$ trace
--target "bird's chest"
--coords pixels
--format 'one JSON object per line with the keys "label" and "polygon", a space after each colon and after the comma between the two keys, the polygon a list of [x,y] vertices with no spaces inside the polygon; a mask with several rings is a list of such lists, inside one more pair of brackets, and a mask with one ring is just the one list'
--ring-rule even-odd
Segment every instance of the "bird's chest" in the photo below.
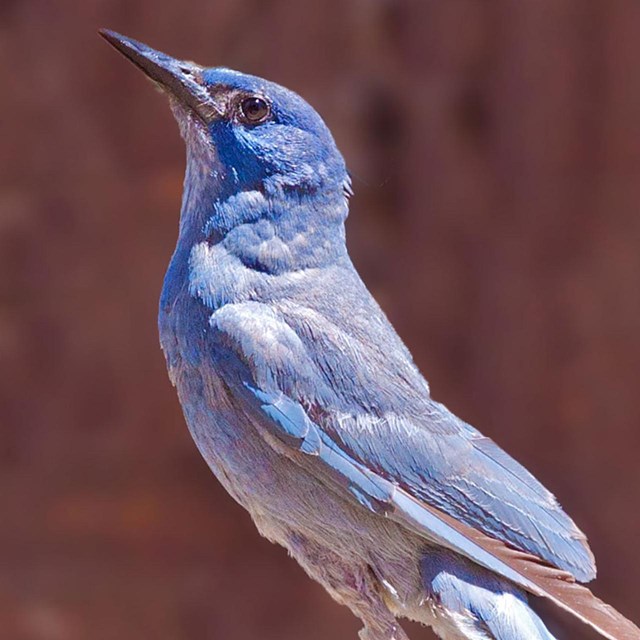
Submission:
{"label": "bird's chest", "polygon": [[[230,302],[217,297],[220,291],[231,291],[228,269],[220,269],[210,251],[201,262],[191,257],[187,274],[175,260],[166,278],[160,306],[159,329],[170,377],[177,390],[187,424],[199,450],[216,476],[230,494],[249,511],[265,536],[286,545],[291,531],[312,535],[315,530],[329,527],[323,515],[345,507],[342,500],[326,490],[309,474],[302,471],[298,463],[263,437],[239,398],[230,392],[223,380],[230,373],[224,369],[228,364],[220,353],[210,320],[216,309]],[[235,300],[261,300],[264,284],[257,276],[245,277],[243,271],[236,271]],[[346,537],[338,519],[332,533],[335,538]],[[292,278],[281,276],[277,279],[290,287]],[[271,282],[271,293],[278,283]]]}
{"label": "bird's chest", "polygon": [[235,403],[214,367],[206,362],[195,367],[187,364],[181,368],[174,380],[189,430],[200,452],[216,476],[234,498],[252,512],[268,510],[274,478],[281,464],[278,455],[258,435],[249,417]]}
{"label": "bird's chest", "polygon": [[277,454],[259,437],[249,418],[229,392],[221,378],[220,369],[224,364],[217,359],[208,322],[212,312],[189,294],[188,285],[176,286],[167,278],[161,299],[159,314],[160,342],[165,355],[169,376],[177,391],[188,427],[199,450],[216,476],[234,498],[252,512],[268,510],[273,496],[273,478],[282,463]]}

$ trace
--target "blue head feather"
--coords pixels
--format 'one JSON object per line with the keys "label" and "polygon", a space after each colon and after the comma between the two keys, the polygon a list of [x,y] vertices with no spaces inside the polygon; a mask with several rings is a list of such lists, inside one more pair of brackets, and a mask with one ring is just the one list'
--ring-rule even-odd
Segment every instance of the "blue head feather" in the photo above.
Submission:
{"label": "blue head feather", "polygon": [[[240,261],[242,267],[266,274],[280,274],[325,265],[347,259],[344,224],[348,212],[347,197],[350,193],[350,184],[344,161],[328,129],[316,111],[294,92],[260,78],[223,68],[202,69],[198,79],[216,111],[215,117],[204,119],[178,99],[172,99],[173,109],[187,144],[187,165],[177,256],[205,242]],[[267,117],[256,123],[248,122],[238,114],[243,100],[256,97],[263,99],[269,108]],[[210,260],[208,255],[198,259]]]}
{"label": "blue head feather", "polygon": [[[328,188],[340,191],[346,179],[345,164],[327,127],[314,109],[299,96],[286,88],[260,78],[223,68],[213,68],[203,71],[203,81],[213,96],[220,96],[226,115],[208,125],[211,140],[218,150],[219,158],[225,166],[233,168],[233,183],[239,191],[261,187],[270,192],[276,192],[280,186],[303,193],[311,193]],[[240,122],[236,119],[232,102],[237,95],[261,96],[270,103],[271,115],[262,123],[253,125]]]}

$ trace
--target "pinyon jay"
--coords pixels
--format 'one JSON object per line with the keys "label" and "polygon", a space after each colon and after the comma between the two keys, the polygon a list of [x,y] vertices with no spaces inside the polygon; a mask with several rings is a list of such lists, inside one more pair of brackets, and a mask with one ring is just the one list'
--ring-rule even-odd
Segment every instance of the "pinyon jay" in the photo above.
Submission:
{"label": "pinyon jay", "polygon": [[552,636],[528,602],[530,595],[548,599],[612,640],[640,640],[640,630],[578,583],[595,578],[595,563],[585,537],[546,488],[498,446],[433,399],[410,354],[354,269],[345,246],[345,224],[351,187],[344,161],[321,117],[299,95],[266,80],[223,68],[206,68],[170,57],[106,29],[102,35],[167,93],[187,147],[187,164],[177,245],[165,277],[159,312],[159,329],[170,377],[177,390],[187,423],[200,452],[224,487],[251,515],[261,534],[288,549],[310,576],[362,620],[365,640],[406,640],[396,618],[404,617],[425,623],[444,639],[552,640]]}

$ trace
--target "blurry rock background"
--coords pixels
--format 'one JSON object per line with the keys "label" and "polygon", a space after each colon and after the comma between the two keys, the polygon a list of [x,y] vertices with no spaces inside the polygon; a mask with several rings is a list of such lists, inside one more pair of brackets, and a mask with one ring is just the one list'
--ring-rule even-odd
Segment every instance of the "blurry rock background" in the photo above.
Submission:
{"label": "blurry rock background", "polygon": [[[97,27],[109,26],[177,56],[258,73],[295,89],[313,103],[329,123],[352,171],[356,193],[347,230],[354,260],[432,384],[433,395],[492,437],[543,480],[588,534],[601,570],[595,591],[639,622],[640,534],[638,460],[640,444],[640,212],[640,4],[633,0],[547,0],[315,1],[1,0],[0,5],[0,403],[0,638],[8,640],[249,640],[354,638],[359,624],[306,577],[286,553],[258,537],[247,515],[226,496],[195,451],[167,377],[156,334],[156,306],[163,273],[175,241],[184,161],[183,146],[166,103],[143,77],[96,36]],[[558,617],[553,628],[563,638],[593,637]],[[431,638],[429,632],[407,624],[413,638]]]}

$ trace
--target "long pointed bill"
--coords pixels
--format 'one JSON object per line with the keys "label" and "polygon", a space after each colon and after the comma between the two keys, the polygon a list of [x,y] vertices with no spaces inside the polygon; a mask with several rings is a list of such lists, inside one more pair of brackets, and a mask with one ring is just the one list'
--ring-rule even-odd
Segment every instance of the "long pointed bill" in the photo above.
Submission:
{"label": "long pointed bill", "polygon": [[165,91],[189,108],[201,120],[206,123],[221,116],[221,110],[217,108],[210,94],[207,90],[202,80],[203,68],[193,63],[175,59],[161,52],[155,50],[142,43],[107,29],[102,29],[98,32],[109,43],[132,62]]}

